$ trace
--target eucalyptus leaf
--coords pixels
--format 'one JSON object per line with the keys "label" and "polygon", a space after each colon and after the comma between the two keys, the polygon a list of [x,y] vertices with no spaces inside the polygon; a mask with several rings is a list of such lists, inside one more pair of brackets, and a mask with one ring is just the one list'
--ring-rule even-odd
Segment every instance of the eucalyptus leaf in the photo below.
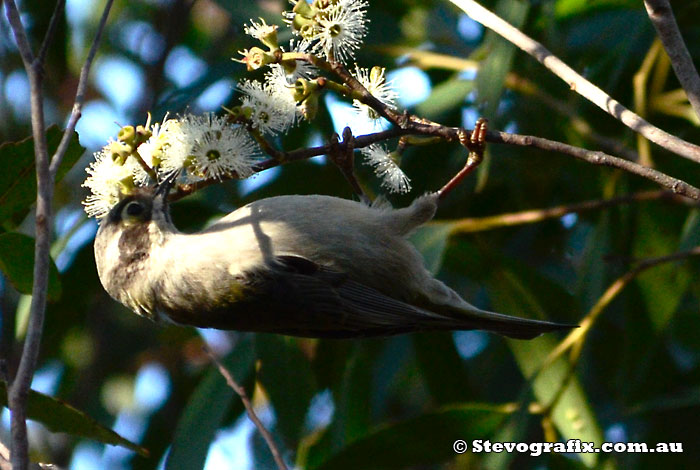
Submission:
{"label": "eucalyptus leaf", "polygon": [[[0,234],[0,270],[20,293],[29,295],[32,293],[34,261],[34,239],[26,235],[14,232]],[[54,301],[59,299],[61,295],[61,287],[59,273],[53,261],[50,258],[49,274],[48,299]]]}
{"label": "eucalyptus leaf", "polygon": [[[58,399],[30,389],[27,400],[27,412],[29,419],[40,422],[53,432],[67,433],[72,435],[91,439],[108,444],[121,446],[136,452],[143,456],[148,456],[148,450],[130,441],[108,428],[100,424],[95,420],[83,412]],[[7,384],[0,380],[0,406],[7,406]]]}
{"label": "eucalyptus leaf", "polygon": [[399,469],[443,462],[455,457],[454,442],[461,439],[469,443],[473,439],[488,439],[497,429],[507,415],[506,411],[495,405],[465,404],[457,406],[447,407],[396,423],[384,425],[349,444],[319,465],[308,467],[312,470],[347,470]]}
{"label": "eucalyptus leaf", "polygon": [[[30,137],[15,143],[10,142],[0,145],[0,166],[3,170],[0,174],[0,225],[6,229],[16,227],[26,216],[36,199],[36,184],[34,146],[34,139]],[[78,134],[74,132],[65,155],[57,172],[56,181],[60,181],[67,172],[78,160],[85,150],[79,143]],[[63,135],[62,131],[56,126],[51,126],[46,132],[46,137],[49,155],[53,155]]]}

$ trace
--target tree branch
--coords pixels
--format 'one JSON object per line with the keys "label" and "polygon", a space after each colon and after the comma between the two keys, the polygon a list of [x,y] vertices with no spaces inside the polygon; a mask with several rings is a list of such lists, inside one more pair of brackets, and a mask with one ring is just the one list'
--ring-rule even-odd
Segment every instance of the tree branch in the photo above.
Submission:
{"label": "tree branch", "polygon": [[700,77],[681,35],[670,4],[668,0],[644,0],[645,7],[650,18],[665,49],[671,60],[671,64],[680,83],[687,95],[688,99],[696,114],[700,119]]}
{"label": "tree branch", "polygon": [[[654,169],[599,151],[594,151],[539,137],[507,133],[498,131],[487,131],[486,142],[532,147],[568,155],[592,164],[617,168],[642,177],[671,190],[675,194],[688,197],[695,200],[700,200],[700,189],[685,182]],[[457,141],[461,129],[418,121],[415,117],[411,116],[406,122],[404,128],[393,128],[385,131],[359,136],[353,139],[354,149],[366,147],[373,143],[408,135],[425,135],[439,137],[448,141]],[[276,150],[274,157],[258,163],[253,170],[259,172],[290,162],[327,154],[335,150],[329,145],[305,148],[285,152]],[[237,175],[178,186],[169,199],[174,202],[205,187],[229,179],[236,179]],[[346,142],[339,142],[340,149],[345,150]]]}
{"label": "tree branch", "polygon": [[279,470],[287,470],[287,467],[281,455],[281,453],[270,433],[258,417],[244,387],[237,383],[232,375],[223,365],[205,344],[203,348],[206,353],[216,365],[219,371],[229,385],[240,398],[244,406],[249,417],[256,427],[262,436],[270,450]]}
{"label": "tree branch", "polygon": [[48,152],[45,133],[42,86],[43,76],[43,64],[35,60],[27,39],[26,32],[20,20],[14,0],[7,0],[5,4],[8,18],[18,46],[29,81],[32,131],[34,143],[37,184],[37,189],[34,263],[32,297],[29,322],[22,353],[17,372],[9,387],[8,394],[8,402],[11,413],[11,458],[12,468],[16,470],[26,470],[29,464],[26,407],[27,397],[37,362],[41,340],[45,310],[48,282],[51,217],[51,202],[53,195],[53,186],[50,178]]}
{"label": "tree branch", "polygon": [[575,91],[632,129],[658,145],[681,156],[700,163],[700,147],[670,134],[651,124],[610,96],[594,84],[587,80],[558,58],[541,44],[526,35],[502,19],[473,0],[450,0],[474,20],[491,29],[536,59],[556,75],[563,80]]}
{"label": "tree branch", "polygon": [[20,17],[14,0],[5,0],[6,15],[7,17],[16,41],[21,58],[24,64],[31,64],[34,60],[34,55],[33,53],[23,25],[22,25]]}
{"label": "tree branch", "polygon": [[627,172],[640,176],[672,190],[674,193],[695,199],[700,201],[700,189],[681,180],[665,174],[659,171],[618,157],[612,156],[600,151],[593,151],[538,137],[514,134],[509,134],[502,132],[488,132],[487,141],[505,143],[517,145],[530,146],[544,150],[553,151],[566,154],[595,165],[607,166],[621,169]]}
{"label": "tree branch", "polygon": [[[57,6],[38,57],[34,57],[16,7],[14,0],[5,0],[6,12],[30,83],[30,101],[32,132],[34,145],[37,185],[37,195],[35,221],[35,244],[32,295],[28,325],[22,353],[16,375],[9,386],[8,395],[8,402],[11,413],[11,462],[13,470],[26,470],[29,465],[29,448],[26,423],[27,415],[27,398],[38,359],[45,314],[50,260],[49,256],[52,220],[51,202],[53,197],[54,182],[50,164],[45,130],[43,102],[43,90],[44,58],[62,6]],[[79,105],[77,117],[75,107],[71,119],[75,121],[67,134],[69,139],[79,115]],[[60,161],[69,144],[62,141],[58,148],[64,147],[56,160]],[[98,32],[98,38],[104,25],[103,21]],[[93,45],[92,57],[97,46]]]}

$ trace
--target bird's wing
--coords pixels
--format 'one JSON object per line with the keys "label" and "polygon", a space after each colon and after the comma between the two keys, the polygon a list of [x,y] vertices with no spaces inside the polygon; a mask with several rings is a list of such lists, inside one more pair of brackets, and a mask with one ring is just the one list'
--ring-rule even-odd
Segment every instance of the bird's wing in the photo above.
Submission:
{"label": "bird's wing", "polygon": [[392,335],[416,331],[485,329],[516,338],[532,338],[542,333],[571,327],[567,325],[513,317],[479,310],[436,312],[395,299],[342,273],[300,256],[278,256],[264,266],[246,274],[244,285],[237,288],[238,294],[231,303],[201,312],[195,317],[201,320],[203,326],[244,331],[266,332],[308,337],[349,338]]}
{"label": "bird's wing", "polygon": [[293,295],[292,301],[304,307],[299,313],[302,318],[294,319],[301,324],[305,324],[313,330],[312,336],[352,337],[367,336],[382,336],[417,331],[442,330],[463,330],[478,329],[491,331],[514,338],[529,339],[546,332],[568,329],[577,326],[510,316],[473,308],[469,310],[439,308],[433,309],[409,304],[388,296],[369,286],[351,279],[346,275],[320,265],[308,259],[296,256],[281,256],[276,258],[276,268],[284,271],[285,290]]}
{"label": "bird's wing", "polygon": [[298,322],[315,331],[311,336],[354,337],[388,335],[424,329],[433,329],[438,325],[430,326],[434,322],[440,323],[443,317],[387,296],[377,290],[350,279],[346,274],[335,271],[302,257],[294,256],[279,256],[275,260],[272,270],[277,272],[278,288],[285,293],[282,297],[303,307]]}

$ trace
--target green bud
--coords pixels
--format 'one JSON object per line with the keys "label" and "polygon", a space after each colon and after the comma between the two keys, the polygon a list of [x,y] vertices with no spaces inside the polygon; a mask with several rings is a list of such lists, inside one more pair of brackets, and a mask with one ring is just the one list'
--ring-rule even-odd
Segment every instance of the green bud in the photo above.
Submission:
{"label": "green bud", "polygon": [[297,16],[302,16],[306,18],[313,18],[317,12],[304,0],[302,0],[297,2],[292,11],[296,13],[295,20]]}
{"label": "green bud", "polygon": [[132,176],[128,176],[118,182],[119,190],[123,195],[127,195],[132,194],[135,188],[136,187]]}
{"label": "green bud", "polygon": [[307,18],[301,15],[297,14],[293,18],[291,23],[293,28],[301,33],[302,32],[311,30],[312,32],[316,23],[313,18]]}
{"label": "green bud", "polygon": [[298,29],[299,33],[303,38],[308,39],[312,39],[315,34],[316,29],[315,28],[315,22],[311,22],[301,25]]}
{"label": "green bud", "polygon": [[125,164],[132,151],[132,147],[131,146],[119,141],[115,141],[110,144],[109,150],[111,153],[111,158],[117,165],[121,166]]}
{"label": "green bud", "polygon": [[129,125],[130,126],[125,126],[121,128],[118,134],[118,139],[126,144],[131,146],[135,146],[136,131],[133,126]]}
{"label": "green bud", "polygon": [[136,127],[136,146],[137,146],[145,142],[152,136],[152,132],[147,128],[141,125],[140,125]]}
{"label": "green bud", "polygon": [[298,78],[295,83],[294,88],[294,99],[296,102],[300,102],[307,98],[311,94],[318,88],[317,84],[308,80],[302,78]]}
{"label": "green bud", "polygon": [[240,107],[241,113],[239,114],[247,120],[251,120],[254,110],[250,107],[244,106],[246,107]]}
{"label": "green bud", "polygon": [[265,51],[258,47],[254,47],[249,50],[240,51],[239,53],[243,55],[243,59],[238,61],[247,65],[247,71],[252,71],[260,68],[268,64],[276,62],[276,58],[274,53]]}
{"label": "green bud", "polygon": [[273,30],[272,32],[266,35],[260,39],[262,43],[268,47],[271,53],[279,49],[277,31]]}

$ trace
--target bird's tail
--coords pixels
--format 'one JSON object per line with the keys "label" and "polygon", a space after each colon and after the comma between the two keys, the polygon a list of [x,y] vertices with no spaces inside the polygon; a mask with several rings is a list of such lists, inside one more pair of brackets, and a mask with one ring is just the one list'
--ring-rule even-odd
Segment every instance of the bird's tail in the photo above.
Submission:
{"label": "bird's tail", "polygon": [[489,331],[509,337],[519,339],[532,339],[544,333],[566,330],[578,327],[578,325],[523,318],[482,310],[470,306],[469,310],[463,309],[450,308],[451,312],[439,312],[443,318],[435,319],[437,329],[454,330],[465,330],[476,329]]}

